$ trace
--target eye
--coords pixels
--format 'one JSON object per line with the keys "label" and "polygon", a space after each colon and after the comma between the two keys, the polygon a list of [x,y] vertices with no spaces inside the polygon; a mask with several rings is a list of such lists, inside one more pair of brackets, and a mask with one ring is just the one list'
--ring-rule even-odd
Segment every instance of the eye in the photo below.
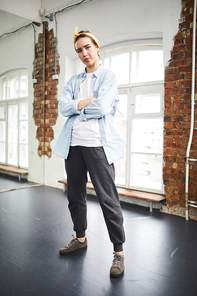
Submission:
{"label": "eye", "polygon": [[80,53],[82,50],[80,49],[76,51],[78,52],[76,53]]}
{"label": "eye", "polygon": [[92,46],[87,46],[86,49],[88,49]]}

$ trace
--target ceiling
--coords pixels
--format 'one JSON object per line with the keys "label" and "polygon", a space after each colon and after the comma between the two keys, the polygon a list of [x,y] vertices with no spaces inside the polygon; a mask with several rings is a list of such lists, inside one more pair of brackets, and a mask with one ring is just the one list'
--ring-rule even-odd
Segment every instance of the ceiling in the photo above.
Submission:
{"label": "ceiling", "polygon": [[57,10],[55,8],[60,7],[60,9],[63,5],[67,6],[81,2],[78,0],[28,0],[0,0],[0,10],[2,10],[15,15],[28,19],[33,21],[40,22],[39,13],[39,9],[40,11],[41,7],[45,9],[45,15],[52,10],[53,11]]}

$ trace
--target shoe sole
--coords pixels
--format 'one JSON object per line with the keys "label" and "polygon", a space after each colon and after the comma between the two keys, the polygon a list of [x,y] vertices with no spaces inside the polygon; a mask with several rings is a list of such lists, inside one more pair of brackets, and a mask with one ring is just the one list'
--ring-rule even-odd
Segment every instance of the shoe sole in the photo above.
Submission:
{"label": "shoe sole", "polygon": [[81,248],[79,248],[72,251],[63,253],[60,251],[59,254],[62,255],[67,255],[72,254],[79,251],[84,250],[88,249],[87,248],[87,246]]}

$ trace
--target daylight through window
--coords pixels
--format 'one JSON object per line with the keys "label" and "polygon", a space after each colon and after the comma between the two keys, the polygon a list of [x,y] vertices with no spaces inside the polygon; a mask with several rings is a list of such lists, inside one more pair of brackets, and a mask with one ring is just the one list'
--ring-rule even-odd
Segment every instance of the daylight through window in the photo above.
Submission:
{"label": "daylight through window", "polygon": [[28,166],[28,76],[26,71],[20,71],[16,72],[9,73],[0,78],[0,163],[7,165],[10,165],[18,167],[27,168]]}

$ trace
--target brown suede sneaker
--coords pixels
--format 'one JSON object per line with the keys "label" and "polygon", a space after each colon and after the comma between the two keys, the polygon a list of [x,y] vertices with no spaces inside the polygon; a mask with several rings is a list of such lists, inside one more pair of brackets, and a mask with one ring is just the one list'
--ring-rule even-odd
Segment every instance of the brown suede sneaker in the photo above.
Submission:
{"label": "brown suede sneaker", "polygon": [[87,249],[87,241],[86,237],[84,242],[80,242],[76,237],[75,239],[73,235],[73,240],[71,240],[69,244],[66,246],[60,249],[60,255],[68,255],[78,251]]}
{"label": "brown suede sneaker", "polygon": [[113,278],[117,278],[123,275],[125,267],[124,269],[124,256],[122,255],[116,254],[114,251],[114,257],[112,265],[110,269],[110,276]]}

